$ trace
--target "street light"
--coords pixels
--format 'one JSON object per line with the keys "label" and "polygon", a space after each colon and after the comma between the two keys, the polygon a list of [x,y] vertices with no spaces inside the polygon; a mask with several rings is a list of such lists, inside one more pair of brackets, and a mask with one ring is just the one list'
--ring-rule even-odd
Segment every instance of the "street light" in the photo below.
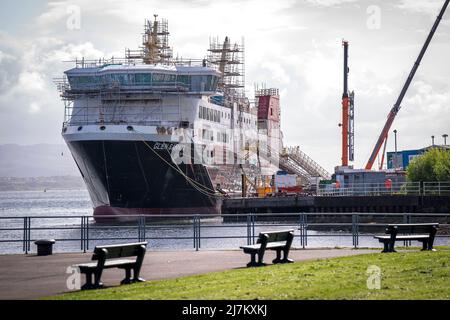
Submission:
{"label": "street light", "polygon": [[398,160],[397,162],[397,130],[395,129],[392,131],[394,132],[395,148],[395,156],[394,165],[394,169],[397,169],[398,165],[397,164]]}
{"label": "street light", "polygon": [[432,140],[432,146],[434,146],[434,137],[435,139],[434,135],[431,136]]}
{"label": "street light", "polygon": [[447,145],[446,142],[448,135],[449,134],[443,134],[442,136],[444,139],[444,145]]}

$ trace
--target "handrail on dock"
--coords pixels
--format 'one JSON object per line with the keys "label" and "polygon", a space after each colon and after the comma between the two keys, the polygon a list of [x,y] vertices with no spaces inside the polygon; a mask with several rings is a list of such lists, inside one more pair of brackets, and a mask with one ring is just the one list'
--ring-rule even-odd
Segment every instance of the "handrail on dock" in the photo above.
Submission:
{"label": "handrail on dock", "polygon": [[[323,237],[352,237],[351,247],[359,249],[361,237],[383,232],[385,226],[389,223],[439,222],[442,229],[448,233],[438,234],[438,238],[450,239],[450,213],[333,213],[329,212],[321,213],[300,213],[257,214],[253,213],[214,215],[189,215],[183,214],[170,216],[164,215],[120,215],[102,216],[100,220],[95,221],[93,215],[50,215],[46,216],[0,217],[0,252],[5,252],[5,248],[9,247],[13,244],[22,244],[22,250],[18,249],[14,253],[22,252],[26,254],[32,251],[31,243],[43,237],[54,238],[58,243],[78,243],[80,252],[86,252],[96,245],[101,243],[117,241],[149,241],[149,248],[155,248],[153,244],[158,241],[185,241],[184,248],[190,248],[199,251],[205,241],[211,240],[236,241],[244,241],[248,244],[254,244],[261,230],[285,228],[295,228],[295,238],[299,239],[299,248],[307,248],[312,238]],[[222,228],[232,228],[236,233],[223,233],[214,230],[225,230]],[[167,235],[155,234],[156,230],[169,231]],[[126,219],[129,223],[117,223],[119,218]],[[405,246],[409,246],[410,242],[405,242]],[[114,235],[107,235],[108,231]],[[324,229],[330,231],[324,233]]]}

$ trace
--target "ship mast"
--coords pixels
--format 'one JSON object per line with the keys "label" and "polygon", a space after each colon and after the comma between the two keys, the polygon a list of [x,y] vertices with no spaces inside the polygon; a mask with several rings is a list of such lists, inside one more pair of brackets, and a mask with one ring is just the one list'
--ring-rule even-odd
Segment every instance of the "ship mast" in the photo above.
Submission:
{"label": "ship mast", "polygon": [[210,44],[208,61],[210,65],[215,67],[222,75],[218,87],[222,90],[226,91],[233,88],[235,90],[244,88],[245,80],[244,49],[243,39],[241,44],[235,43],[233,45],[229,37],[225,37],[224,43],[220,42],[218,38],[214,38],[210,39]]}
{"label": "ship mast", "polygon": [[154,14],[154,22],[147,20],[145,21],[143,39],[143,45],[140,50],[126,50],[126,59],[142,59],[145,64],[170,64],[172,59],[172,49],[170,48],[168,39],[170,34],[168,30],[168,21],[165,19],[157,20],[158,15]]}

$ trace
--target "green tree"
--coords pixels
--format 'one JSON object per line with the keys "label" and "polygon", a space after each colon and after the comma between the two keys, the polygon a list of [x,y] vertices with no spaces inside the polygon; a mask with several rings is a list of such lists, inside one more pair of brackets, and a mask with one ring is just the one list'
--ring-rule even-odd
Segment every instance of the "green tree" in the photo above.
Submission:
{"label": "green tree", "polygon": [[413,159],[410,163],[406,171],[408,181],[415,182],[423,181],[427,182],[438,181],[450,181],[450,150],[443,150],[436,148],[432,148],[426,152],[422,155]]}

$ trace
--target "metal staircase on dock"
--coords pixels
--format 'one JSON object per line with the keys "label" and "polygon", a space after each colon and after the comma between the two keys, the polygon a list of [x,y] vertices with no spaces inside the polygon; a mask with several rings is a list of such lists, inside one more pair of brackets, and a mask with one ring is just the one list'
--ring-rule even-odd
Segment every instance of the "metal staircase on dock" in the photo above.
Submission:
{"label": "metal staircase on dock", "polygon": [[331,175],[327,171],[311,158],[302,151],[300,149],[297,145],[296,147],[291,147],[283,148],[282,152],[280,155],[280,161],[279,163],[280,169],[284,170],[290,173],[296,174],[301,177],[305,184],[309,184],[314,182],[315,178],[330,179]]}

